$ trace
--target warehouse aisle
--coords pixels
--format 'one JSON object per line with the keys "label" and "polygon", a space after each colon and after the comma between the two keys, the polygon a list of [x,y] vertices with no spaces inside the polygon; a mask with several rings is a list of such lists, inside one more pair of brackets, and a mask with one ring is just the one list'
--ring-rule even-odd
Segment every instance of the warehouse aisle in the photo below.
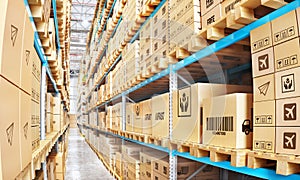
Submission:
{"label": "warehouse aisle", "polygon": [[114,179],[96,155],[85,141],[83,137],[79,135],[79,130],[76,128],[71,128],[70,130],[69,139],[68,154],[66,162],[66,172],[65,179],[68,180],[112,180]]}

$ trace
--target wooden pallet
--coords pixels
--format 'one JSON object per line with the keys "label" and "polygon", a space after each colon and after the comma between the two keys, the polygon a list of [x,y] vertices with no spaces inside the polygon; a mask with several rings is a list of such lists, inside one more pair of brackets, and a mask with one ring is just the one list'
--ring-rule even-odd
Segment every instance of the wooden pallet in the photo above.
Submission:
{"label": "wooden pallet", "polygon": [[243,167],[247,165],[247,155],[250,150],[246,149],[238,149],[228,148],[213,146],[198,144],[193,144],[190,148],[190,153],[192,156],[199,157],[206,157],[204,156],[210,157],[210,160],[214,162],[219,162],[229,160],[232,166],[239,167]]}
{"label": "wooden pallet", "polygon": [[150,136],[149,139],[149,143],[152,144],[163,147],[169,148],[169,142],[170,142],[168,138],[164,138],[160,137]]}
{"label": "wooden pallet", "polygon": [[191,152],[191,148],[193,145],[192,143],[181,141],[175,140],[171,140],[169,145],[169,149],[173,150],[177,150],[179,152],[189,152],[189,153]]}
{"label": "wooden pallet", "polygon": [[278,174],[285,175],[289,175],[297,173],[300,173],[300,158],[299,156],[291,155],[278,154],[274,153],[269,153],[257,151],[250,151],[248,154],[248,161],[247,166],[254,169],[264,167],[276,166],[276,173]]}

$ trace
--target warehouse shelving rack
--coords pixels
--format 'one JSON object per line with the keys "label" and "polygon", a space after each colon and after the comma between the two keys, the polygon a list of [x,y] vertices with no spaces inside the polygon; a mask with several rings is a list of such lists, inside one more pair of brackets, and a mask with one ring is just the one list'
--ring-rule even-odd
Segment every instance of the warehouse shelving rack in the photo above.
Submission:
{"label": "warehouse shelving rack", "polygon": [[[172,137],[172,94],[171,92],[177,89],[178,82],[178,78],[188,83],[184,78],[180,76],[177,72],[178,71],[197,61],[201,61],[201,59],[213,54],[239,41],[249,37],[250,31],[283,15],[299,7],[300,7],[300,0],[296,0],[288,4],[236,31],[222,39],[191,55],[175,64],[171,65],[166,69],[158,73],[116,96],[112,97],[111,99],[88,110],[88,112],[93,111],[114,101],[121,99],[123,116],[123,131],[125,126],[125,112],[126,110],[125,105],[128,95],[152,83],[157,80],[168,77],[169,93],[170,97],[169,108],[170,112],[169,119],[169,128],[170,140]],[[158,150],[169,153],[170,161],[170,179],[176,179],[176,166],[177,156],[180,156],[189,159],[207,164],[229,170],[261,178],[270,179],[300,179],[300,174],[295,174],[288,176],[277,175],[275,171],[270,169],[264,168],[252,169],[245,167],[232,167],[228,161],[222,162],[211,162],[208,157],[197,158],[187,153],[182,153],[175,150],[169,150],[169,149],[131,139],[92,127],[81,123],[80,126],[93,129],[93,130],[97,131],[120,138],[124,140],[132,142]],[[228,76],[251,68],[251,63],[247,63],[227,70],[223,73],[212,75],[217,77],[222,76]],[[155,14],[165,1],[162,1],[159,5],[146,21],[148,21]],[[139,30],[130,42],[134,42],[137,38],[139,34]],[[92,89],[88,96],[90,96],[92,91],[97,90],[102,80],[96,87]],[[113,65],[102,79],[106,77],[109,72],[113,69]],[[202,77],[201,81],[207,81],[208,77]],[[121,57],[121,54],[116,61],[118,62]]]}
{"label": "warehouse shelving rack", "polygon": [[[42,167],[44,171],[44,179],[47,180],[46,161],[47,156],[58,140],[62,135],[64,135],[69,127],[69,124],[67,124],[58,132],[54,132],[46,136],[45,124],[46,122],[44,109],[46,108],[45,104],[46,100],[45,98],[46,94],[46,86],[47,88],[46,75],[47,75],[51,82],[54,88],[55,94],[56,96],[59,92],[56,83],[49,68],[47,57],[45,55],[42,46],[32,15],[29,5],[28,0],[24,0],[25,7],[30,19],[34,32],[34,47],[38,55],[42,65],[41,74],[41,83],[40,88],[41,92],[40,99],[40,109],[42,109],[40,112],[40,117],[41,121],[40,128],[40,138],[43,142],[39,148],[33,152],[32,159],[32,167],[36,168],[40,167],[40,163],[42,163]],[[60,43],[58,31],[58,21],[56,11],[56,0],[52,0],[52,6],[53,10],[55,27],[56,37],[57,53],[60,49]],[[38,169],[33,169],[36,170]]]}

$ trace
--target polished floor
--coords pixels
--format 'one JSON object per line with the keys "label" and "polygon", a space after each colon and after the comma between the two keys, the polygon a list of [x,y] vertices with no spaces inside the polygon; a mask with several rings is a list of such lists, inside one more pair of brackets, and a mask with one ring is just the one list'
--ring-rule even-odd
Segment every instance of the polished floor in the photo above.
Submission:
{"label": "polished floor", "polygon": [[71,128],[70,130],[69,139],[68,156],[66,162],[66,172],[65,179],[68,180],[112,180],[114,179],[102,163],[97,157],[96,155],[91,149],[82,136],[80,136],[79,131],[77,128]]}

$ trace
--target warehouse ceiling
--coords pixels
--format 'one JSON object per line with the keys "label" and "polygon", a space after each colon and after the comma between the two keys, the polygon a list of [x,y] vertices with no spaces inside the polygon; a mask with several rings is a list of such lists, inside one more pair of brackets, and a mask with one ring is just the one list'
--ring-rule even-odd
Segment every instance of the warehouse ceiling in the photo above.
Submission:
{"label": "warehouse ceiling", "polygon": [[87,34],[89,31],[90,27],[94,14],[95,7],[97,3],[97,0],[72,0],[71,18],[71,22],[70,55],[70,65],[71,77],[77,77],[79,73],[80,65],[82,59],[84,54],[85,54],[86,40]]}

